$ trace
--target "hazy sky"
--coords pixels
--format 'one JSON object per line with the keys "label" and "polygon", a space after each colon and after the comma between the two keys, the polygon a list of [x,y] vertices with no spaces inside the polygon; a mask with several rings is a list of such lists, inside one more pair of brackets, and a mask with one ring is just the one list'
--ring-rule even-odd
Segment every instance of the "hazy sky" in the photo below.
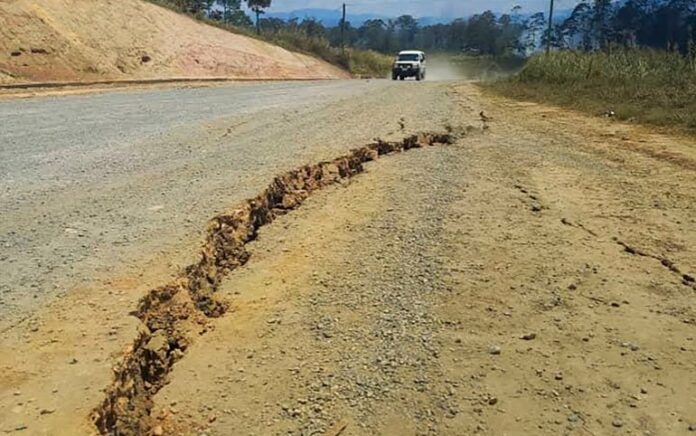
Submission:
{"label": "hazy sky", "polygon": [[[418,16],[444,16],[449,17],[466,16],[489,9],[498,12],[510,11],[514,5],[521,5],[526,12],[537,12],[548,8],[549,0],[415,0],[345,0],[350,11],[354,13],[361,13],[368,12],[392,16],[407,14]],[[307,8],[339,9],[344,0],[273,0],[271,11],[288,11]],[[578,3],[578,0],[556,0],[559,9],[571,8]]]}

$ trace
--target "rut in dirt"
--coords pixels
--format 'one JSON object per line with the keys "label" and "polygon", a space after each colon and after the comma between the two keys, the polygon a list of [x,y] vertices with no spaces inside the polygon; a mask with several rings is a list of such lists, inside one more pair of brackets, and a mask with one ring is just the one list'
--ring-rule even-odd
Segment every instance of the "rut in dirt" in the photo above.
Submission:
{"label": "rut in dirt", "polygon": [[452,144],[456,138],[449,127],[445,133],[420,133],[395,142],[378,141],[352,151],[331,161],[301,167],[278,176],[258,197],[247,200],[231,211],[213,218],[209,223],[199,260],[186,268],[184,273],[169,284],[155,289],[142,298],[133,314],[141,321],[138,335],[121,360],[113,369],[114,381],[105,389],[105,400],[93,411],[92,420],[102,435],[139,435],[151,433],[153,425],[151,414],[154,395],[167,383],[167,376],[176,362],[184,357],[193,337],[204,334],[209,327],[210,319],[223,316],[229,305],[217,297],[216,292],[221,280],[232,271],[247,262],[250,256],[245,245],[257,238],[258,228],[270,223],[277,217],[299,207],[314,191],[352,177],[364,171],[364,164],[381,156],[427,146]]}

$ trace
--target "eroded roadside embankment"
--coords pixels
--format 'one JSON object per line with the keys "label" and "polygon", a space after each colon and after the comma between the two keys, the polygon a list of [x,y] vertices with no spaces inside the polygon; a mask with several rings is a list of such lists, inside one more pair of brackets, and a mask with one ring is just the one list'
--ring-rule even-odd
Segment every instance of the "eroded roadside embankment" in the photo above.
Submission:
{"label": "eroded roadside embankment", "polygon": [[142,321],[138,335],[124,357],[114,368],[114,380],[106,390],[106,399],[94,410],[92,420],[101,434],[136,435],[148,434],[152,428],[151,412],[153,405],[152,398],[163,386],[174,363],[182,358],[196,333],[200,335],[206,332],[208,319],[218,317],[225,313],[228,304],[216,297],[216,291],[222,278],[236,268],[246,263],[250,256],[245,246],[256,238],[258,229],[274,220],[278,216],[296,208],[314,191],[363,172],[363,164],[384,155],[437,144],[451,144],[455,137],[450,133],[421,133],[397,142],[376,141],[331,161],[301,167],[279,176],[257,197],[246,201],[232,211],[213,218],[210,222],[198,262],[186,268],[184,273],[169,284],[153,290],[142,299],[133,314]]}

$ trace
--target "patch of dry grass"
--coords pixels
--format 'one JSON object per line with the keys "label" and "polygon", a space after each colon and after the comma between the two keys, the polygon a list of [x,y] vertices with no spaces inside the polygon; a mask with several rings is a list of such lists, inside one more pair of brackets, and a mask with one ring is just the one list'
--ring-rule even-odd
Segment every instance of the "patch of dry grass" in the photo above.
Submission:
{"label": "patch of dry grass", "polygon": [[481,85],[491,90],[513,98],[557,104],[597,114],[613,110],[620,119],[666,127],[674,127],[696,133],[696,60],[673,53],[650,50],[630,50],[623,49],[610,52],[597,52],[587,53],[570,51],[554,52],[548,55],[542,54],[533,57],[517,75],[498,81]]}

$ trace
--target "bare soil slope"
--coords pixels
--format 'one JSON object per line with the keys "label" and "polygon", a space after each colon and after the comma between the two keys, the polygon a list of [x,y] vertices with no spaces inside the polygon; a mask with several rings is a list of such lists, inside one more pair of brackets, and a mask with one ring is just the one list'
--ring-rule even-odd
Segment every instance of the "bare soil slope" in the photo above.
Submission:
{"label": "bare soil slope", "polygon": [[212,77],[293,79],[298,78],[313,79],[346,77],[346,73],[331,65],[311,57],[291,52],[267,43],[212,27],[163,8],[138,0],[0,0],[0,83],[58,81],[81,81],[130,79]]}

